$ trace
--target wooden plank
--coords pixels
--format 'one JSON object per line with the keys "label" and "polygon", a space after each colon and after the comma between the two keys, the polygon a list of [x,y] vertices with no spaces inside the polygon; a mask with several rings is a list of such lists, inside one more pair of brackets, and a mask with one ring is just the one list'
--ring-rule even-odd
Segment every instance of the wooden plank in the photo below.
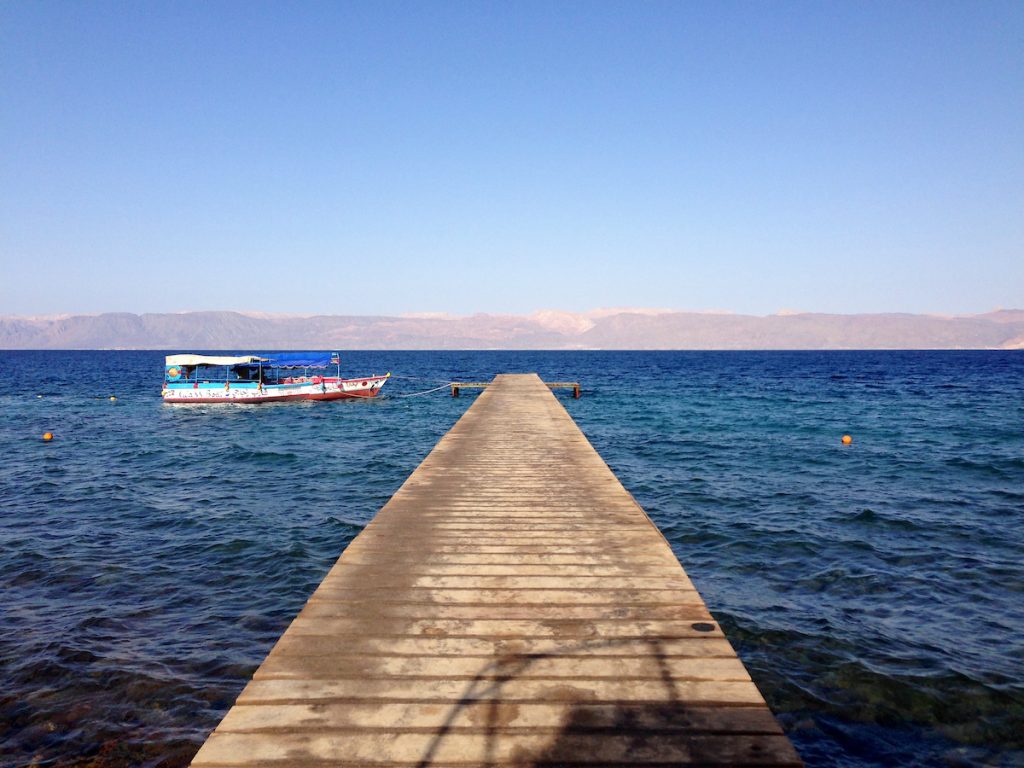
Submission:
{"label": "wooden plank", "polygon": [[[450,705],[466,701],[493,700],[504,702],[541,702],[545,701],[590,702],[630,705],[645,702],[673,703],[666,695],[670,692],[688,706],[713,704],[743,706],[764,704],[752,682],[739,680],[714,681],[698,680],[672,680],[669,687],[664,680],[640,679],[536,680],[516,676],[498,675],[468,681],[424,678],[368,677],[341,679],[256,679],[249,683],[238,699],[238,703],[250,704],[375,700],[419,701]],[[201,762],[201,750],[196,759]]]}
{"label": "wooden plank", "polygon": [[[695,591],[690,602],[657,605],[619,606],[604,604],[549,604],[545,602],[523,603],[512,605],[506,603],[492,604],[447,605],[424,602],[402,602],[390,601],[377,603],[375,609],[380,616],[428,619],[522,619],[538,621],[597,619],[632,621],[647,619],[695,621],[709,622],[713,620],[704,605],[699,602],[699,597]],[[362,615],[367,609],[362,602],[319,598],[310,602],[299,614],[306,618],[337,618]]]}
{"label": "wooden plank", "polygon": [[505,375],[492,382],[453,382],[453,387],[484,387],[484,392],[339,559],[192,762],[194,766],[399,766],[674,765],[797,765],[801,764],[744,668],[662,536],[593,449],[547,386],[534,375]]}
{"label": "wooden plank", "polygon": [[[620,713],[613,704],[583,703],[570,706],[559,702],[534,702],[495,706],[491,700],[470,701],[452,713],[440,711],[436,704],[416,702],[382,703],[377,701],[318,704],[241,705],[231,710],[222,723],[222,731],[239,733],[252,731],[277,732],[298,728],[323,730],[334,729],[433,730],[442,724],[450,730],[474,731],[491,723],[503,729],[558,729],[571,716],[576,718],[579,728],[618,730]],[[704,733],[775,733],[775,724],[771,714],[761,707],[734,707],[729,709],[696,706],[688,709],[685,715],[666,717],[654,707],[636,709],[635,718],[642,727],[652,730]]]}
{"label": "wooden plank", "polygon": [[516,655],[565,658],[622,657],[658,656],[663,658],[680,657],[730,658],[735,655],[727,641],[721,637],[695,637],[652,640],[648,638],[627,638],[612,642],[597,639],[525,638],[518,639],[426,636],[410,637],[384,637],[368,635],[346,638],[342,645],[334,635],[308,635],[285,632],[273,650],[273,656],[309,656],[338,654],[341,648],[346,653],[381,657],[394,656],[448,656],[475,657],[490,660]]}
{"label": "wooden plank", "polygon": [[699,734],[652,731],[626,734],[570,731],[556,736],[535,730],[459,732],[423,733],[363,729],[339,732],[295,729],[283,732],[214,733],[202,750],[205,765],[218,766],[265,765],[362,766],[471,766],[658,765],[744,765],[777,766],[791,763],[792,748],[783,735]]}

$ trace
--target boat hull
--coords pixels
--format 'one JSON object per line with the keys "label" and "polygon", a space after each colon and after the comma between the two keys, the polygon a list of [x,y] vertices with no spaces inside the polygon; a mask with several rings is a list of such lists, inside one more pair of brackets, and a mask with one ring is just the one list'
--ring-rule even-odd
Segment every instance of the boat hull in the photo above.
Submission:
{"label": "boat hull", "polygon": [[241,403],[248,404],[297,401],[313,401],[368,398],[375,398],[391,374],[357,379],[342,379],[331,377],[300,378],[279,384],[261,386],[254,382],[230,383],[226,384],[198,382],[165,385],[162,394],[164,402],[189,404],[216,403]]}

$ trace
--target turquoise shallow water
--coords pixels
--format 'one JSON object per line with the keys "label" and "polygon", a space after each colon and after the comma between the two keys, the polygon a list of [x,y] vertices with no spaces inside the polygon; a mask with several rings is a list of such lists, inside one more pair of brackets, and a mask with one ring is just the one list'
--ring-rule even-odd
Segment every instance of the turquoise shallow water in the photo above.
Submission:
{"label": "turquoise shallow water", "polygon": [[[0,765],[184,766],[341,551],[472,401],[472,396],[397,398],[449,379],[485,379],[500,371],[538,370],[544,378],[583,381],[583,399],[560,399],[623,482],[660,526],[809,765],[1024,765],[1024,354],[1011,352],[639,353],[359,352],[342,356],[348,372],[396,372],[380,401],[244,406],[164,406],[159,399],[163,352],[0,352]],[[844,449],[838,439],[848,431],[855,443]]]}

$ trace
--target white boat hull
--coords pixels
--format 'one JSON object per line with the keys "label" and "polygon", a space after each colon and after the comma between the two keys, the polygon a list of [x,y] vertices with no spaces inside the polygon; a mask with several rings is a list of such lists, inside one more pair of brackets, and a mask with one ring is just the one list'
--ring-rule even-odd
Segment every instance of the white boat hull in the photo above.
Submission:
{"label": "white boat hull", "polygon": [[222,384],[206,382],[187,382],[166,384],[162,392],[163,400],[168,403],[257,403],[314,400],[332,400],[376,397],[391,374],[346,380],[333,377],[303,377],[278,384],[262,385],[255,382],[235,382]]}

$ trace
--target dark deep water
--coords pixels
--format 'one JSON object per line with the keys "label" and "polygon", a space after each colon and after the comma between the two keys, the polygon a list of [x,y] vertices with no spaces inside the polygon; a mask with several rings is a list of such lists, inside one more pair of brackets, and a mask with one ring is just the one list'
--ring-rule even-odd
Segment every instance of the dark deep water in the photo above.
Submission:
{"label": "dark deep water", "polygon": [[[808,765],[1024,765],[1024,352],[661,353],[657,352],[345,352],[343,368],[352,373],[395,372],[381,401],[243,406],[164,406],[159,399],[163,352],[0,352],[0,765],[184,766],[341,551],[474,399],[441,393],[398,399],[448,379],[480,380],[502,371],[537,371],[546,379],[582,381],[583,399],[559,397],[605,460],[663,530]],[[855,443],[844,449],[839,437],[848,431]]]}

